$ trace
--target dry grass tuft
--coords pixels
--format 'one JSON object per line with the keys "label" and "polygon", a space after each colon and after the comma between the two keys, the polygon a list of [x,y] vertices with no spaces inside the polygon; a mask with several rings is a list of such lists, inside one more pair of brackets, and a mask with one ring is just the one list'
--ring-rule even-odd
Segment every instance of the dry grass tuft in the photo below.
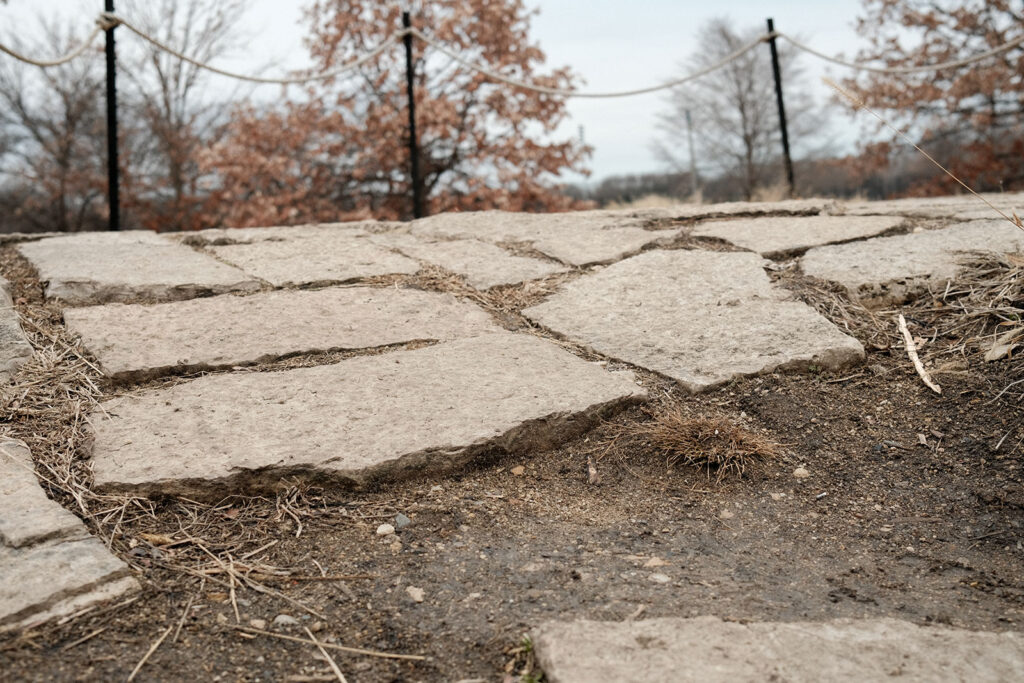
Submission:
{"label": "dry grass tuft", "polygon": [[714,416],[691,416],[678,405],[669,403],[648,412],[651,420],[624,425],[619,436],[641,441],[647,450],[653,450],[666,457],[668,466],[680,464],[704,469],[710,477],[714,473],[716,482],[720,482],[726,475],[733,474],[741,477],[751,463],[772,459],[781,455],[782,450],[779,445],[722,417]]}

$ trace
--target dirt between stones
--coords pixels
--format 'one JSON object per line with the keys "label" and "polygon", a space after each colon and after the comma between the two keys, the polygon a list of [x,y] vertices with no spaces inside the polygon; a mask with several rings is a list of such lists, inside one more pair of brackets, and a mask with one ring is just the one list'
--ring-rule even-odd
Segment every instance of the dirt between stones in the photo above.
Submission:
{"label": "dirt between stones", "polygon": [[[1020,431],[1019,394],[994,398],[1006,385],[1007,363],[982,365],[974,355],[941,376],[944,396],[933,395],[920,382],[902,352],[854,330],[869,352],[864,366],[844,372],[761,376],[681,399],[692,415],[725,416],[784,445],[788,454],[716,485],[701,470],[669,468],[663,456],[632,443],[628,451],[609,441],[618,426],[643,417],[638,407],[555,451],[493,460],[458,476],[386,486],[359,494],[299,489],[274,498],[226,499],[213,506],[181,500],[131,501],[103,527],[114,534],[113,550],[140,572],[145,588],[140,597],[0,641],[0,669],[9,680],[112,680],[126,677],[167,629],[171,632],[142,668],[137,680],[299,681],[332,680],[330,669],[314,646],[238,631],[236,621],[282,635],[305,638],[304,625],[326,643],[428,657],[421,662],[330,652],[349,681],[519,680],[537,674],[522,636],[544,620],[576,618],[611,620],[648,617],[714,615],[729,619],[789,621],[871,616],[986,630],[1020,630],[1024,614],[1024,565]],[[649,374],[641,376],[651,395],[682,397],[674,385]],[[392,535],[378,536],[377,527],[402,513],[412,522]],[[261,592],[226,578],[231,567],[269,591]],[[586,456],[596,458],[601,484],[587,484]],[[295,618],[297,625],[272,624],[281,613]],[[793,476],[799,466],[810,476]]]}

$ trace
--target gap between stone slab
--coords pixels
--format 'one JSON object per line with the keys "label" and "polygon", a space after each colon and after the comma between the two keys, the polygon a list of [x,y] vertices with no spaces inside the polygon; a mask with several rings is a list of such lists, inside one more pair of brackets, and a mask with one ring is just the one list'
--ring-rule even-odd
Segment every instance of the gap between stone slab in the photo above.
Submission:
{"label": "gap between stone slab", "polygon": [[784,210],[761,212],[754,211],[730,213],[720,212],[690,217],[663,219],[672,227],[683,226],[681,227],[692,226],[709,221],[734,219],[749,218],[788,217],[800,217],[824,215],[832,215],[821,209],[810,208],[801,210]]}

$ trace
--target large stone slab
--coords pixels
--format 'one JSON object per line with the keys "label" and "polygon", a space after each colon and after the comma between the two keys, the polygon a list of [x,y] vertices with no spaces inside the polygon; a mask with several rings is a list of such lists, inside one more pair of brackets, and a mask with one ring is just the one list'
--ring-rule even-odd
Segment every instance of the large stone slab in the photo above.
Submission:
{"label": "large stone slab", "polygon": [[103,403],[101,414],[91,416],[95,431],[93,462],[96,487],[148,493],[165,492],[195,495],[222,493],[225,488],[266,490],[277,488],[296,476],[357,484],[375,477],[454,469],[491,450],[513,452],[546,448],[581,431],[611,409],[644,396],[631,373],[610,373],[534,336],[501,333],[450,342],[423,349],[349,359],[333,365],[274,372],[212,375],[164,389],[145,391]]}
{"label": "large stone slab", "polygon": [[18,249],[37,269],[41,280],[46,282],[46,295],[73,304],[103,303],[115,301],[150,300],[177,300],[233,291],[255,291],[260,284],[239,270],[224,264],[209,256],[148,231],[127,231],[123,232],[82,233],[20,244]]}
{"label": "large stone slab", "polygon": [[473,239],[434,240],[419,238],[412,235],[391,232],[374,236],[370,239],[380,245],[397,250],[408,257],[436,265],[464,276],[468,284],[477,289],[484,290],[500,285],[515,284],[565,271],[567,267],[554,262],[515,255],[493,244]]}
{"label": "large stone slab", "polygon": [[[878,201],[848,202],[840,205],[837,211],[850,215],[900,215],[927,218],[955,217],[965,214],[977,215],[980,211],[980,218],[994,218],[998,215],[982,199],[966,194],[938,197],[917,197]],[[988,193],[982,195],[988,202],[1008,214],[1015,211],[1019,214],[1024,213],[1024,193]]]}
{"label": "large stone slab", "polygon": [[32,357],[33,350],[21,327],[18,312],[14,307],[10,292],[9,284],[4,278],[0,277],[0,384],[7,383],[16,371],[20,367]]}
{"label": "large stone slab", "polygon": [[849,241],[876,236],[900,225],[904,219],[898,216],[820,216],[766,217],[728,220],[705,223],[697,227],[692,234],[697,236],[718,238],[770,258],[779,257],[816,246]]}
{"label": "large stone slab", "polygon": [[332,235],[342,235],[350,237],[357,237],[402,227],[402,223],[370,221],[355,221],[339,223],[323,223],[289,226],[278,226],[235,228],[219,228],[169,233],[162,233],[162,236],[195,246],[219,246],[267,241],[279,241],[311,237],[316,238]]}
{"label": "large stone slab", "polygon": [[896,679],[909,682],[1024,681],[1024,637],[1018,632],[993,633],[920,626],[890,618],[857,620],[841,619],[818,623],[739,623],[723,621],[713,616],[684,619],[667,618],[621,623],[581,621],[545,623],[532,634],[537,659],[549,683],[674,683],[678,682],[723,683],[773,681],[796,683],[885,681]]}
{"label": "large stone slab", "polygon": [[532,320],[598,352],[674,378],[690,391],[701,391],[742,376],[789,368],[804,368],[811,365],[834,369],[859,361],[865,355],[862,346],[803,303],[789,299],[789,294],[772,287],[763,267],[766,262],[756,254],[674,250],[647,252],[572,282],[545,302],[522,312]]}
{"label": "large stone slab", "polygon": [[0,540],[6,546],[18,548],[53,538],[67,537],[85,532],[80,519],[46,496],[35,475],[31,454],[27,446],[19,440],[0,437]]}
{"label": "large stone slab", "polygon": [[250,243],[210,247],[211,251],[224,261],[237,266],[249,274],[277,286],[342,283],[374,276],[393,274],[411,274],[419,271],[419,264],[415,261],[371,242],[363,236],[343,231],[322,230],[313,234],[293,239],[270,239],[254,241]]}
{"label": "large stone slab", "polygon": [[116,304],[65,310],[65,324],[99,360],[102,371],[113,378],[137,380],[174,371],[181,372],[249,364],[301,353],[368,348],[419,340],[442,341],[500,330],[485,311],[450,295],[410,289],[345,287],[308,291],[286,290],[260,293],[244,297],[230,295],[148,306]]}
{"label": "large stone slab", "polygon": [[806,274],[835,282],[845,287],[852,297],[868,305],[878,305],[900,302],[929,286],[943,286],[944,282],[956,276],[964,251],[1018,252],[1024,250],[1024,232],[1005,221],[976,221],[942,229],[888,237],[873,238],[862,242],[813,248],[802,258],[801,267]]}
{"label": "large stone slab", "polygon": [[54,540],[24,548],[12,548],[0,544],[0,632],[33,625],[55,617],[68,614],[96,603],[116,598],[140,589],[138,583],[131,575],[128,566],[110,553],[99,539],[89,537],[67,540]]}
{"label": "large stone slab", "polygon": [[546,214],[517,213],[491,211],[442,214],[415,221],[411,229],[415,235],[453,239],[474,239],[497,243],[525,243],[544,254],[569,265],[580,266],[612,262],[636,253],[646,246],[671,239],[677,234],[676,230],[644,230],[666,216],[655,211],[588,211]]}

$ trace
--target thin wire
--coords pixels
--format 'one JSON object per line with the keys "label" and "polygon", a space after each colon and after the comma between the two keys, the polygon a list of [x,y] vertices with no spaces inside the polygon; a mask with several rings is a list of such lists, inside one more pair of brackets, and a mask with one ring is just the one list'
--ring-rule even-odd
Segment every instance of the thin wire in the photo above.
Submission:
{"label": "thin wire", "polygon": [[147,34],[121,17],[108,13],[102,13],[100,17],[109,22],[115,22],[131,31],[144,40],[180,59],[195,66],[219,75],[239,80],[261,84],[274,84],[285,85],[305,83],[335,77],[357,68],[377,57],[396,44],[406,34],[406,30],[399,30],[392,34],[373,50],[354,61],[324,72],[304,76],[273,78],[246,75],[221,69],[197,60],[188,56]]}
{"label": "thin wire", "polygon": [[908,74],[932,72],[965,66],[1006,52],[1024,43],[1024,35],[991,50],[968,57],[937,64],[909,67],[880,67],[859,63],[845,61],[825,54],[810,47],[783,33],[775,32],[775,36],[785,39],[794,47],[826,61],[848,68],[863,71],[886,74]]}
{"label": "thin wire", "polygon": [[22,54],[0,43],[0,51],[9,55],[20,61],[37,67],[44,68],[59,66],[69,62],[81,55],[85,50],[89,48],[98,35],[106,29],[102,26],[98,24],[82,43],[72,50],[64,55],[52,60],[47,60],[35,59]]}
{"label": "thin wire", "polygon": [[415,28],[411,28],[411,34],[445,55],[466,67],[496,81],[519,88],[556,96],[583,98],[617,98],[645,94],[672,88],[710,73],[724,66],[747,53],[769,38],[769,36],[762,36],[728,55],[717,62],[697,72],[653,86],[627,91],[596,93],[545,87],[504,76],[472,62]]}

